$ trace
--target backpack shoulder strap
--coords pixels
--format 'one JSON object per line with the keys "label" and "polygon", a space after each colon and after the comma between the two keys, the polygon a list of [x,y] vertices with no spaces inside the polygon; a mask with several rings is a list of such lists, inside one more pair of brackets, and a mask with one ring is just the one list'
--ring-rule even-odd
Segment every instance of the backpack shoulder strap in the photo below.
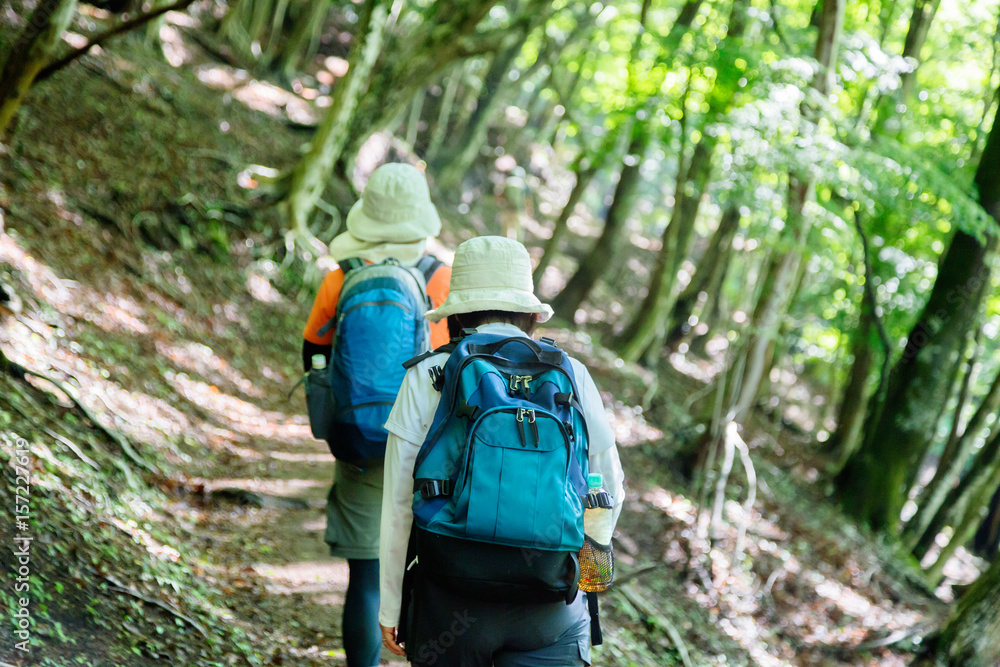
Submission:
{"label": "backpack shoulder strap", "polygon": [[351,257],[338,262],[338,264],[345,276],[352,271],[365,266],[365,261],[356,257]]}
{"label": "backpack shoulder strap", "polygon": [[[342,260],[338,262],[338,266],[344,275],[345,282],[348,274],[356,270],[365,266],[366,262],[362,259],[355,257]],[[336,314],[317,331],[317,335],[324,336],[335,326],[337,319]],[[343,289],[340,294],[343,296]]]}
{"label": "backpack shoulder strap", "polygon": [[416,265],[417,270],[423,274],[425,280],[425,284],[430,281],[431,278],[434,274],[444,263],[435,256],[429,254],[420,258]]}
{"label": "backpack shoulder strap", "polygon": [[450,342],[437,348],[425,352],[404,362],[403,367],[408,370],[425,359],[440,353],[446,353],[450,354],[457,346],[459,339],[452,339]]}

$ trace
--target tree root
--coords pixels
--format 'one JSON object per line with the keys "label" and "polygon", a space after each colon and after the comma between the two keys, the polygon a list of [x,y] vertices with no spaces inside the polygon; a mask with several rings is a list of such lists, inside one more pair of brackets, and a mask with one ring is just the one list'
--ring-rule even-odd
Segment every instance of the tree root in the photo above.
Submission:
{"label": "tree root", "polygon": [[146,603],[156,606],[166,611],[176,618],[183,621],[199,632],[206,641],[210,641],[210,637],[204,627],[199,623],[190,617],[183,614],[168,604],[157,599],[145,596],[134,589],[120,582],[110,575],[99,575],[106,581],[116,590],[127,594]]}
{"label": "tree root", "polygon": [[[26,374],[39,378],[53,385],[68,397],[74,405],[95,427],[117,443],[126,456],[139,467],[157,475],[163,474],[157,467],[149,463],[139,456],[126,437],[115,429],[105,427],[77,397],[74,392],[70,390],[68,386],[50,377],[36,371],[26,370]],[[96,397],[103,403],[109,414],[113,413],[100,396]]]}

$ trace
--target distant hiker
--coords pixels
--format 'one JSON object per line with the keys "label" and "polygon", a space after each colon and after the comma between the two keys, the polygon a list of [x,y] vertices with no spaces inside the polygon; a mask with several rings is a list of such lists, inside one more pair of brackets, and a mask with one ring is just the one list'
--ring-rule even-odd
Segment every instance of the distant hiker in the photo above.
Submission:
{"label": "distant hiker", "polygon": [[529,254],[519,242],[499,237],[481,237],[464,242],[456,251],[448,299],[425,317],[434,323],[446,319],[453,338],[447,347],[412,361],[388,420],[381,532],[381,604],[379,616],[385,647],[419,666],[453,667],[554,665],[559,667],[590,664],[590,619],[584,595],[579,594],[577,554],[583,544],[583,516],[588,472],[601,474],[612,499],[611,520],[616,521],[623,499],[623,475],[614,438],[599,393],[587,369],[545,339],[537,343],[529,335],[537,322],[546,320],[553,311],[534,296]]}
{"label": "distant hiker", "polygon": [[346,216],[347,231],[331,241],[330,253],[340,266],[327,274],[320,288],[304,331],[303,364],[308,373],[315,359],[322,370],[312,370],[307,391],[313,435],[327,440],[337,461],[327,504],[326,540],[332,556],[349,559],[349,581],[343,609],[342,628],[348,667],[371,667],[379,663],[380,639],[377,622],[379,533],[386,433],[383,427],[404,373],[401,364],[412,356],[448,341],[446,324],[428,326],[423,313],[444,303],[452,270],[424,252],[427,239],[439,233],[441,224],[422,171],[406,164],[392,163],[379,167],[370,176],[362,197]]}

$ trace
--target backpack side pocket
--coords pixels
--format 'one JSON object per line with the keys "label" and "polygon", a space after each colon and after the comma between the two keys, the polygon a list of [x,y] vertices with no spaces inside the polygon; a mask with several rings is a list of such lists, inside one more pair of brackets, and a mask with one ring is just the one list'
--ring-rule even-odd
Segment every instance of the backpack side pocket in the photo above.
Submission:
{"label": "backpack side pocket", "polygon": [[305,387],[308,415],[312,434],[316,439],[330,440],[332,421],[335,409],[335,401],[330,388],[329,374],[326,369],[309,371]]}

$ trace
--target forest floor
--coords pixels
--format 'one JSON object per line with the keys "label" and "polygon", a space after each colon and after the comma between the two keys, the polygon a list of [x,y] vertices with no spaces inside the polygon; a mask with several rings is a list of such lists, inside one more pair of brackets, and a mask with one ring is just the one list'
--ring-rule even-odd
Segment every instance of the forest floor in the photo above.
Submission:
{"label": "forest floor", "polygon": [[[322,540],[325,496],[335,465],[324,444],[310,438],[300,388],[299,337],[315,285],[300,274],[302,262],[274,263],[283,246],[274,210],[255,208],[256,181],[246,165],[286,168],[308,136],[295,128],[321,113],[306,86],[295,93],[220,63],[184,37],[186,17],[175,17],[163,28],[163,55],[130,38],[67,69],[32,92],[15,140],[0,157],[0,282],[21,301],[2,309],[0,350],[36,376],[0,375],[4,507],[14,506],[16,446],[31,443],[31,653],[19,652],[10,623],[0,625],[0,661],[16,665],[341,665],[340,611],[347,578],[346,562],[330,558]],[[587,333],[554,327],[543,332],[593,367],[619,441],[629,490],[616,541],[620,584],[603,598],[605,645],[595,651],[595,665],[907,665],[922,636],[939,624],[946,608],[882,542],[852,527],[823,496],[823,461],[810,434],[757,420],[742,431],[756,471],[756,502],[744,508],[748,477],[734,470],[720,516],[710,531],[670,453],[690,433],[685,401],[705,387],[706,360],[675,360],[655,372],[620,364]],[[12,609],[16,568],[6,545],[0,560],[6,582],[0,597]],[[471,233],[446,212],[446,243]],[[637,408],[654,378],[660,389],[653,408]],[[4,545],[12,544],[14,526],[5,520],[0,526]],[[975,575],[951,568],[957,582]]]}

